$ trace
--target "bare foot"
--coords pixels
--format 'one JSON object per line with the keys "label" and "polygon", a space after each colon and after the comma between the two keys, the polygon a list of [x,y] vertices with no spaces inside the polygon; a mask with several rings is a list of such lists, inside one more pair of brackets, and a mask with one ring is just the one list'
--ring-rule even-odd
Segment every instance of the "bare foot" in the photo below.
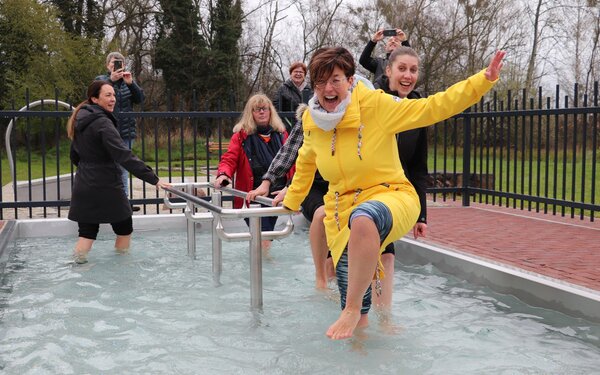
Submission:
{"label": "bare foot", "polygon": [[391,312],[387,311],[378,311],[378,317],[379,323],[381,330],[384,334],[391,335],[398,335],[405,329],[401,326],[394,323]]}
{"label": "bare foot", "polygon": [[340,316],[337,321],[332,324],[327,331],[326,334],[330,339],[337,340],[344,339],[352,337],[354,330],[357,326],[361,318],[360,310],[350,310],[347,308],[342,311]]}
{"label": "bare foot", "polygon": [[116,253],[120,255],[123,255],[128,254],[129,250],[129,248],[115,248]]}
{"label": "bare foot", "polygon": [[326,280],[322,279],[316,279],[315,284],[315,288],[318,290],[324,290],[328,289],[328,284]]}
{"label": "bare foot", "polygon": [[352,338],[350,340],[351,347],[353,352],[356,352],[362,355],[368,355],[365,344],[369,336],[364,328],[357,327]]}
{"label": "bare foot", "polygon": [[88,252],[75,250],[73,254],[73,261],[77,264],[84,264],[88,262],[87,258]]}
{"label": "bare foot", "polygon": [[316,276],[315,287],[318,290],[325,290],[337,286],[337,280],[335,276],[335,271],[331,277],[329,274],[321,276]]}
{"label": "bare foot", "polygon": [[361,314],[360,319],[358,323],[356,328],[364,328],[368,327],[369,323],[368,314]]}

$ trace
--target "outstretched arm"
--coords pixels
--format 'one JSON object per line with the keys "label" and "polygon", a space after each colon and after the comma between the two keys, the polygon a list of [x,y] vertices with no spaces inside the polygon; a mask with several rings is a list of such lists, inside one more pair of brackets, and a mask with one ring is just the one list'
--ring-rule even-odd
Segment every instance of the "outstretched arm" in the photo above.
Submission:
{"label": "outstretched arm", "polygon": [[422,99],[404,99],[397,102],[392,96],[381,93],[377,94],[378,105],[382,108],[378,113],[379,123],[391,125],[382,127],[382,131],[386,131],[398,133],[410,129],[432,125],[461,112],[472,105],[478,102],[485,93],[490,90],[497,81],[503,64],[502,60],[505,55],[505,51],[497,51],[487,68],[475,74],[463,81],[456,83],[446,90]]}

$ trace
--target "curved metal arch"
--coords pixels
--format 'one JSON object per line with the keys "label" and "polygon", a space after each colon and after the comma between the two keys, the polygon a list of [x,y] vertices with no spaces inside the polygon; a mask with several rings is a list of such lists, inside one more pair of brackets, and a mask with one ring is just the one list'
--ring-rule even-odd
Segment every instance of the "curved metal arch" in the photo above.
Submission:
{"label": "curved metal arch", "polygon": [[[11,171],[11,177],[15,180],[15,172],[12,151],[10,144],[10,136],[13,128],[14,118],[9,122],[5,135],[5,142],[7,153],[8,160]],[[61,106],[68,109],[72,109],[72,105],[68,103],[53,99],[43,99],[36,101],[32,102],[18,110],[22,112],[31,108],[36,107],[46,102],[46,103],[51,102]]]}

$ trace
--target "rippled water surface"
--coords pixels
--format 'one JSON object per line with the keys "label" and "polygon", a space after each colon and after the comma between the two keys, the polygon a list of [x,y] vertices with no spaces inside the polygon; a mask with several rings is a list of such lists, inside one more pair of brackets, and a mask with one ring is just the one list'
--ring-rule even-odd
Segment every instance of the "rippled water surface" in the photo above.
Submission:
{"label": "rippled water surface", "polygon": [[324,336],[325,329],[339,316],[339,305],[336,292],[322,293],[313,289],[313,268],[306,233],[300,232],[274,243],[270,258],[263,263],[264,312],[252,312],[250,307],[248,243],[224,243],[222,286],[215,287],[211,278],[210,236],[198,235],[198,260],[192,261],[186,257],[186,237],[184,232],[135,232],[131,253],[118,256],[112,249],[112,236],[101,237],[95,245],[87,265],[72,265],[69,260],[75,238],[26,239],[17,241],[2,276],[0,295],[0,373],[7,374],[444,374],[600,374],[600,326],[543,309],[531,308],[510,296],[500,295],[440,273],[431,266],[396,266],[393,320],[400,328],[395,335],[381,329],[377,316],[371,313],[371,324],[363,337],[333,343]]}

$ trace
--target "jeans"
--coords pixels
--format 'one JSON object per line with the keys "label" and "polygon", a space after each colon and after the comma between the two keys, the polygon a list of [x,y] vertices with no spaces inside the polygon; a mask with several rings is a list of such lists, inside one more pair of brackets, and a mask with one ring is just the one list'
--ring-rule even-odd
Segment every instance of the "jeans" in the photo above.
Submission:
{"label": "jeans", "polygon": [[[125,168],[121,167],[122,171],[122,179],[125,192],[126,196],[129,197],[129,189],[128,185],[129,177],[129,173]],[[135,139],[131,138],[124,138],[123,140],[126,146],[131,150]]]}

